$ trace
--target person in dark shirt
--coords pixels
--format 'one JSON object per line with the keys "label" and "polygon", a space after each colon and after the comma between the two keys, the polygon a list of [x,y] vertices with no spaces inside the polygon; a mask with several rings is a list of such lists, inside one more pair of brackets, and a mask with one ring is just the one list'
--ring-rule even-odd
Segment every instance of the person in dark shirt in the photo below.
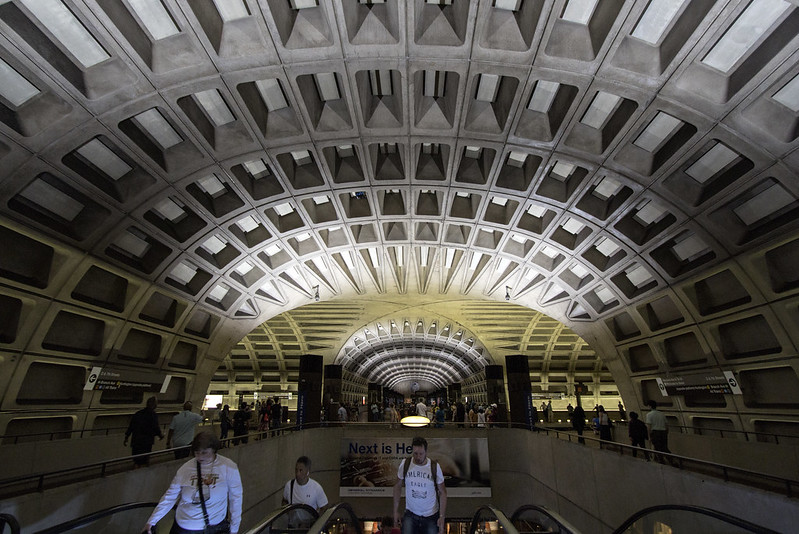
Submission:
{"label": "person in dark shirt", "polygon": [[578,405],[574,410],[572,414],[572,426],[578,435],[578,443],[585,444],[584,438],[582,437],[584,429],[586,425],[585,414],[584,410],[581,405]]}
{"label": "person in dark shirt", "polygon": [[[631,440],[632,447],[640,447],[644,449],[644,456],[648,462],[650,460],[649,455],[646,449],[646,441],[648,438],[648,431],[645,423],[639,419],[638,413],[631,411],[629,414],[628,434]],[[637,450],[634,448],[632,453],[635,458],[637,455]]]}
{"label": "person in dark shirt", "polygon": [[246,402],[241,404],[239,410],[234,414],[233,425],[234,437],[232,441],[233,445],[237,445],[240,443],[247,444],[249,440],[249,424],[252,414],[249,406]]}
{"label": "person in dark shirt", "polygon": [[129,438],[132,436],[131,442],[132,452],[133,456],[142,455],[134,458],[135,469],[149,465],[149,455],[145,454],[152,451],[155,435],[163,440],[164,436],[160,428],[157,415],[155,410],[157,406],[157,398],[153,396],[147,399],[146,407],[136,412],[132,417],[129,425],[126,431],[123,444],[127,446]]}

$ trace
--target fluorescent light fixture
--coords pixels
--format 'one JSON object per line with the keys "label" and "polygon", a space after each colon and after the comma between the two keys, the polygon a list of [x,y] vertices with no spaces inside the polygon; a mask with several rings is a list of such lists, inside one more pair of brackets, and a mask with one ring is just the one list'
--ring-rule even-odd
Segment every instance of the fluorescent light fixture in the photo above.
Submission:
{"label": "fluorescent light fixture", "polygon": [[598,91],[589,107],[584,114],[580,122],[590,127],[600,130],[621,101],[621,97],[613,94],[602,91]]}
{"label": "fluorescent light fixture", "polygon": [[381,154],[393,154],[397,152],[397,143],[381,143],[377,145]]}
{"label": "fluorescent light fixture", "polygon": [[196,183],[201,190],[213,198],[216,198],[227,192],[224,184],[216,175],[212,174],[198,179]]}
{"label": "fluorescent light fixture", "polygon": [[542,80],[538,80],[527,107],[529,110],[544,113],[548,112],[560,87],[560,83]]}
{"label": "fluorescent light fixture", "polygon": [[256,229],[260,226],[258,222],[252,215],[249,215],[237,221],[236,224],[244,233],[248,233]]}
{"label": "fluorescent light fixture", "polygon": [[681,120],[661,111],[660,111],[635,140],[633,144],[649,152],[654,152],[666,141],[684,124]]}
{"label": "fluorescent light fixture", "polygon": [[598,0],[568,0],[567,4],[563,12],[562,19],[584,25],[588,23],[598,3]]}
{"label": "fluorescent light fixture", "polygon": [[797,200],[779,184],[776,183],[769,187],[737,207],[732,210],[745,225],[750,226],[791,204]]}
{"label": "fluorescent light fixture", "polygon": [[648,5],[634,29],[631,35],[652,45],[658,43],[666,30],[688,0],[652,0]]}
{"label": "fluorescent light fixture", "polygon": [[38,89],[0,57],[0,95],[11,103],[12,106],[18,107],[40,93]]}
{"label": "fluorescent light fixture", "polygon": [[289,107],[288,103],[283,92],[279,82],[277,79],[267,79],[263,80],[256,80],[255,85],[268,111],[271,112]]}
{"label": "fluorescent light fixture", "polygon": [[339,89],[336,74],[331,72],[324,73],[317,73],[313,75],[317,88],[320,100],[327,101],[337,100],[341,98],[340,90]]}
{"label": "fluorescent light fixture", "polygon": [[226,22],[243,18],[250,16],[249,11],[243,1],[244,0],[212,0],[223,21]]}
{"label": "fluorescent light fixture", "polygon": [[169,277],[179,282],[183,285],[188,285],[197,273],[197,267],[185,261],[182,261],[173,268],[169,275]]}
{"label": "fluorescent light fixture", "polygon": [[688,261],[704,253],[710,249],[703,240],[695,234],[689,234],[673,246],[672,250],[677,257],[682,261]]}
{"label": "fluorescent light fixture", "polygon": [[598,251],[606,257],[612,257],[621,247],[611,239],[604,236],[601,240],[596,243],[595,247],[597,251]]}
{"label": "fluorescent light fixture", "polygon": [[109,148],[99,140],[95,138],[79,148],[75,151],[96,167],[104,174],[113,180],[117,180],[132,170],[132,168]]}
{"label": "fluorescent light fixture", "polygon": [[722,143],[718,143],[689,167],[685,172],[699,183],[704,184],[719,172],[741,156]]}
{"label": "fluorescent light fixture", "polygon": [[508,199],[504,197],[497,196],[493,196],[491,199],[491,203],[494,204],[505,207],[507,205]]}
{"label": "fluorescent light fixture", "polygon": [[351,157],[355,155],[355,153],[353,145],[342,145],[336,147],[336,152],[339,158],[344,158]]}
{"label": "fluorescent light fixture", "polygon": [[321,205],[325,204],[330,203],[330,201],[329,197],[325,195],[320,195],[322,196],[314,196],[312,199],[315,205]]}
{"label": "fluorescent light fixture", "polygon": [[796,75],[773,96],[772,99],[785,106],[795,113],[799,111],[799,75]]}
{"label": "fluorescent light fixture", "polygon": [[622,188],[622,184],[616,180],[609,177],[604,177],[597,186],[593,189],[593,195],[603,200],[607,200],[616,195]]}
{"label": "fluorescent light fixture", "polygon": [[19,195],[48,211],[67,221],[73,221],[81,212],[85,206],[78,201],[59,189],[41,179],[36,179],[20,192]]}
{"label": "fluorescent light fixture", "polygon": [[513,233],[510,237],[513,241],[519,244],[523,244],[527,242],[527,238],[519,234]]}
{"label": "fluorescent light fixture", "polygon": [[318,7],[317,0],[289,0],[292,9],[298,10]]}
{"label": "fluorescent light fixture", "polygon": [[402,267],[404,263],[404,249],[401,247],[394,247],[397,266]]}
{"label": "fluorescent light fixture", "polygon": [[470,193],[463,191],[456,191],[455,193],[456,197],[465,198],[471,198],[471,193]]}
{"label": "fluorescent light fixture", "polygon": [[216,88],[193,94],[199,105],[204,109],[215,126],[221,126],[235,121],[235,118],[219,91]]}
{"label": "fluorescent light fixture", "polygon": [[310,232],[303,232],[294,236],[294,239],[298,242],[303,242],[308,240],[312,238]]}
{"label": "fluorescent light fixture", "polygon": [[782,0],[753,0],[738,18],[705,56],[701,62],[726,74],[731,70],[782,16],[791,6],[789,2]]}
{"label": "fluorescent light fixture", "polygon": [[354,270],[355,266],[353,259],[351,255],[351,252],[347,251],[343,251],[340,256],[349,270]]}
{"label": "fluorescent light fixture", "polygon": [[246,170],[253,178],[257,179],[261,178],[270,174],[269,170],[265,162],[261,159],[257,159],[242,163]]}
{"label": "fluorescent light fixture", "polygon": [[110,58],[110,56],[82,23],[61,0],[19,0],[78,61],[82,66],[88,68],[98,64]]}
{"label": "fluorescent light fixture", "polygon": [[477,101],[494,102],[499,88],[500,76],[493,74],[482,73],[479,76],[477,91],[475,97]]}
{"label": "fluorescent light fixture", "polygon": [[164,150],[168,149],[182,142],[182,138],[156,108],[152,108],[134,116],[133,119],[145,132],[149,134],[160,147]]}
{"label": "fluorescent light fixture", "polygon": [[173,20],[171,16],[164,6],[161,0],[127,0],[131,8],[132,8],[154,40],[159,40],[180,33],[180,31]]}

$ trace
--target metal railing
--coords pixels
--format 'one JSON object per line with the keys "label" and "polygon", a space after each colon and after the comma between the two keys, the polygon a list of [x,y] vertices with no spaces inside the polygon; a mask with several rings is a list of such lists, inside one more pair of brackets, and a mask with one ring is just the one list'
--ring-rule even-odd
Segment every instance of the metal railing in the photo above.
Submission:
{"label": "metal railing", "polygon": [[[309,530],[310,526],[318,520],[319,516],[318,512],[313,508],[305,504],[295,504],[284,506],[274,511],[253,527],[247,530],[245,534],[303,534]],[[307,517],[308,527],[302,528],[291,523],[298,518],[303,519]]]}
{"label": "metal railing", "polygon": [[649,456],[664,463],[668,463],[673,467],[723,479],[728,482],[734,482],[785,495],[790,498],[799,497],[799,480],[785,478],[718,463],[667,453],[636,447],[613,441],[607,441],[587,435],[578,436],[575,432],[539,426],[536,430],[563,440],[575,443],[584,443],[589,442],[596,445],[600,448],[615,452],[621,455],[628,455],[646,460]]}
{"label": "metal railing", "polygon": [[723,532],[727,534],[742,534],[746,533],[763,534],[780,534],[775,531],[715,510],[687,505],[661,505],[646,508],[635,513],[613,532],[613,534],[652,534],[663,532],[662,525],[668,525],[670,532]]}
{"label": "metal railing", "polygon": [[[35,534],[60,534],[84,527],[98,521],[122,512],[144,508],[153,508],[159,503],[153,502],[134,502],[115,506],[88,514],[79,518],[71,520],[36,532]],[[142,529],[136,528],[137,532]],[[155,527],[152,532],[156,532]]]}
{"label": "metal railing", "polygon": [[[667,424],[668,428],[676,430],[681,434],[707,436],[724,438],[727,437],[733,437],[738,438],[742,436],[746,442],[752,441],[766,443],[780,444],[780,439],[784,443],[792,441],[799,443],[799,435],[781,434],[766,432],[747,431],[743,430],[701,427],[685,425]],[[614,423],[624,427],[630,422],[626,420],[614,421]]]}
{"label": "metal railing", "polygon": [[528,533],[543,532],[565,534],[580,534],[580,531],[558,513],[543,506],[531,505],[524,505],[515,510],[511,517],[511,521],[519,532]]}

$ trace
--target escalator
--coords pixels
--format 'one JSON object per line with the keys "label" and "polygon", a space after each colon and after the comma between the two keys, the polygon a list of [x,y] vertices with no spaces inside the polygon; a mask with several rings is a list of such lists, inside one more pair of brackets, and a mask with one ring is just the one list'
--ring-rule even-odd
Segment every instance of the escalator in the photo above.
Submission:
{"label": "escalator", "polygon": [[[646,508],[634,514],[615,530],[612,534],[692,534],[699,532],[706,534],[779,534],[778,532],[711,509],[682,505],[662,505]],[[525,505],[518,508],[509,518],[498,508],[492,505],[483,505],[478,508],[471,518],[448,518],[446,534],[581,534],[580,530],[556,512],[543,506]],[[327,510],[320,516],[313,508],[302,504],[288,505],[271,512],[254,526],[246,530],[242,530],[240,534],[372,534],[377,532],[377,521],[366,521],[372,530],[364,530],[364,520],[359,518],[348,503],[338,503]],[[122,504],[34,532],[37,534],[88,533],[95,534],[138,534],[157,503],[151,502]],[[20,534],[20,527],[15,518],[7,514],[0,514],[0,534]],[[171,512],[152,531],[157,534],[168,534],[173,519]]]}

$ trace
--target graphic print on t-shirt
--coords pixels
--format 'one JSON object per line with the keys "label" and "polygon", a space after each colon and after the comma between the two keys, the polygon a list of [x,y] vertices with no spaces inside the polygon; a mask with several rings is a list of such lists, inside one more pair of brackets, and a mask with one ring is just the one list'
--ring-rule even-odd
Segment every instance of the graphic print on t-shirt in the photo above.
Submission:
{"label": "graphic print on t-shirt", "polygon": [[423,491],[414,489],[412,487],[411,491],[412,495],[413,498],[422,499],[426,499],[427,497],[427,491]]}

